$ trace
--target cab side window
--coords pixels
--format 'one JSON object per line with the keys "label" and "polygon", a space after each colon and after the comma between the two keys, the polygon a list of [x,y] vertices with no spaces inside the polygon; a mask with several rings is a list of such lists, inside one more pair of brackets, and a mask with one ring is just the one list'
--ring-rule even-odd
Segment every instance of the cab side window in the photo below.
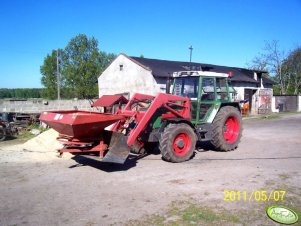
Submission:
{"label": "cab side window", "polygon": [[202,96],[201,100],[207,101],[211,101],[215,100],[214,83],[214,78],[202,78]]}
{"label": "cab side window", "polygon": [[216,78],[216,87],[217,95],[217,99],[222,100],[228,100],[227,85],[227,79],[225,78]]}

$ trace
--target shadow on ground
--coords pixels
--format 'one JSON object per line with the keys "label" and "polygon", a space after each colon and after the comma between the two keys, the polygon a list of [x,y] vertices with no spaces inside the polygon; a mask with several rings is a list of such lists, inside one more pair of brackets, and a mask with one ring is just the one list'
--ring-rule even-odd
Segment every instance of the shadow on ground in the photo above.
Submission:
{"label": "shadow on ground", "polygon": [[[160,151],[157,146],[153,146],[152,150],[148,150],[149,154],[139,155],[129,155],[128,159],[126,160],[124,164],[111,163],[105,162],[101,162],[101,159],[94,155],[87,155],[83,154],[79,155],[75,155],[75,156],[71,158],[77,162],[78,163],[68,167],[70,168],[74,168],[84,166],[90,166],[97,169],[107,172],[111,172],[126,171],[136,166],[137,162],[141,159],[147,156],[152,155],[161,155]],[[197,148],[198,152],[216,151],[213,146],[210,142],[197,142]],[[193,155],[190,159],[193,159],[196,153],[195,151]],[[160,160],[164,161],[166,160],[162,159]]]}
{"label": "shadow on ground", "polygon": [[124,164],[111,163],[105,162],[101,162],[101,159],[97,159],[99,158],[95,156],[83,155],[75,155],[75,156],[71,158],[77,162],[77,163],[68,168],[72,168],[84,166],[88,166],[107,172],[111,172],[126,171],[136,166],[138,160],[146,156],[147,155],[139,156],[134,156],[130,155]]}
{"label": "shadow on ground", "polygon": [[196,147],[198,151],[199,152],[203,152],[212,151],[219,152],[211,143],[210,141],[197,141]]}

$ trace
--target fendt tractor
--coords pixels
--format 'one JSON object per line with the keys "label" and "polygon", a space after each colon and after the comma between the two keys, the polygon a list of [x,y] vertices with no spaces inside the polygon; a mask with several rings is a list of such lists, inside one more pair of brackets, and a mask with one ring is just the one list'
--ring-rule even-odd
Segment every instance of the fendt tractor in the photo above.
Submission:
{"label": "fendt tractor", "polygon": [[[130,153],[137,155],[143,155],[148,152],[150,147],[158,146],[164,160],[172,162],[181,162],[191,159],[196,148],[197,141],[210,141],[215,149],[221,151],[230,151],[237,148],[242,134],[242,122],[239,104],[234,101],[235,90],[231,87],[228,74],[198,71],[183,71],[173,73],[172,94],[159,93],[157,96],[135,93],[123,108],[120,103],[116,113],[103,113],[74,110],[70,111],[50,111],[41,113],[40,119],[60,134],[57,139],[65,146],[58,153],[70,152],[76,154],[96,152],[102,161],[123,164]],[[108,95],[102,97],[103,105],[108,107],[108,103],[116,101],[120,96]]]}

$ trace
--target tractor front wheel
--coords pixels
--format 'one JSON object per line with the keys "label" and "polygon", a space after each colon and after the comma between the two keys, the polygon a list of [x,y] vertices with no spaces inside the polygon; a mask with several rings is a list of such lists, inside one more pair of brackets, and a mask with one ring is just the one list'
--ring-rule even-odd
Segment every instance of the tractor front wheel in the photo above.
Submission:
{"label": "tractor front wheel", "polygon": [[163,159],[170,162],[181,162],[189,160],[192,156],[194,152],[196,143],[196,136],[194,131],[188,124],[182,123],[177,124],[169,124],[164,130],[162,134],[159,142],[159,146]]}
{"label": "tractor front wheel", "polygon": [[242,133],[242,122],[241,115],[237,108],[230,106],[226,106],[221,108],[219,112],[217,114],[212,124],[212,138],[211,142],[212,144],[217,150],[222,151],[230,151],[236,149],[240,140]]}

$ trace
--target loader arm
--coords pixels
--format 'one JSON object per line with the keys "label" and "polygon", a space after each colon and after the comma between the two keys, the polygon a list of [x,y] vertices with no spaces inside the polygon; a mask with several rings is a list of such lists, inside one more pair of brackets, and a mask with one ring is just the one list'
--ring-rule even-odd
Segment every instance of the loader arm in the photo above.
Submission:
{"label": "loader arm", "polygon": [[[171,117],[184,118],[182,119],[190,120],[190,99],[185,97],[177,96],[169,94],[159,93],[153,100],[151,104],[148,109],[144,112],[138,112],[138,116],[140,113],[140,117],[136,117],[138,118],[136,127],[131,130],[126,144],[130,147],[132,146],[139,135],[144,129],[148,124],[150,120],[155,113],[157,109],[163,107],[168,110]],[[135,94],[133,99],[146,98],[153,98],[153,96],[146,95],[140,94]],[[181,109],[179,110],[174,109],[173,106]],[[125,110],[128,110],[126,106]],[[122,116],[122,111],[121,114]]]}

